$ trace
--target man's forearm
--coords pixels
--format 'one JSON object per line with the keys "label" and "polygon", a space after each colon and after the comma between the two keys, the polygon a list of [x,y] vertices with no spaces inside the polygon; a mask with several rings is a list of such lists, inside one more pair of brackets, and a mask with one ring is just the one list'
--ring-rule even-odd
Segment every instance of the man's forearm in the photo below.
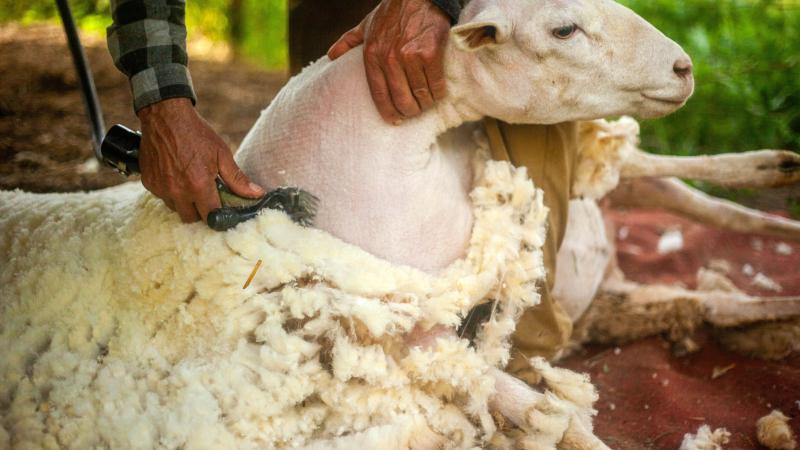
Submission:
{"label": "man's forearm", "polygon": [[195,102],[195,95],[188,69],[188,59],[186,48],[185,2],[176,0],[111,0],[113,23],[107,30],[108,46],[116,66],[129,77],[134,100],[134,108],[138,111],[147,106],[168,98],[185,97]]}

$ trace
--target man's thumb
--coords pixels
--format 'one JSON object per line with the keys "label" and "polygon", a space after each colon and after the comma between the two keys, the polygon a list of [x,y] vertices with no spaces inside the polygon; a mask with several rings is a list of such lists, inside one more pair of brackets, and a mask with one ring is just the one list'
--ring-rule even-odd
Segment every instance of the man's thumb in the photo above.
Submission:
{"label": "man's thumb", "polygon": [[363,43],[364,39],[363,33],[360,26],[355,28],[354,28],[342,35],[330,48],[327,53],[328,57],[332,60],[335,60],[353,48]]}
{"label": "man's thumb", "polygon": [[266,193],[263,188],[252,182],[249,179],[236,164],[232,156],[229,154],[220,158],[219,169],[219,173],[223,181],[230,190],[235,194],[243,197],[252,198],[257,198],[262,196]]}

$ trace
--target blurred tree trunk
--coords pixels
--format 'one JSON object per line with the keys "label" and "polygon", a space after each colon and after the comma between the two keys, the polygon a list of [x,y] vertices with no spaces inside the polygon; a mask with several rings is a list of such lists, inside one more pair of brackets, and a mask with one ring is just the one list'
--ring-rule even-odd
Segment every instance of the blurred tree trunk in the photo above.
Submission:
{"label": "blurred tree trunk", "polygon": [[355,26],[378,4],[378,0],[289,0],[289,50],[290,66],[292,74],[296,74],[306,65],[326,53],[328,49],[343,33]]}
{"label": "blurred tree trunk", "polygon": [[229,15],[229,38],[232,51],[235,58],[238,58],[244,37],[244,27],[243,4],[243,0],[230,0],[228,11]]}

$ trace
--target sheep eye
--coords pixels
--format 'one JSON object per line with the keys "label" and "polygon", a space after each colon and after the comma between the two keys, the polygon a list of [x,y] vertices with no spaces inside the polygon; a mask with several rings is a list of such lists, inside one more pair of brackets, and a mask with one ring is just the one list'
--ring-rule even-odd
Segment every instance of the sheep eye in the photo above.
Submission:
{"label": "sheep eye", "polygon": [[552,33],[556,38],[563,39],[567,39],[573,35],[578,28],[576,24],[571,24],[571,25],[560,27],[553,30]]}

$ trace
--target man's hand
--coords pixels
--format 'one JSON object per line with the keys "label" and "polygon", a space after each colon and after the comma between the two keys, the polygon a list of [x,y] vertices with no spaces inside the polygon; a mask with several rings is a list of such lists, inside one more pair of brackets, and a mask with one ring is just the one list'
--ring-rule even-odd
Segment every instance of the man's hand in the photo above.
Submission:
{"label": "man's hand", "polygon": [[416,116],[446,95],[445,79],[443,65],[443,55],[451,22],[447,15],[429,0],[382,0],[378,7],[374,10],[355,28],[344,34],[328,51],[328,57],[335,59],[364,42],[364,61],[371,94],[381,116],[389,123],[398,124],[404,119]]}
{"label": "man's hand", "polygon": [[173,98],[156,103],[141,109],[138,113],[142,126],[142,139],[139,157],[142,184],[150,191],[178,213],[184,222],[193,222],[201,218],[205,221],[209,212],[220,207],[220,201],[214,179],[219,175],[228,187],[237,195],[254,198],[264,195],[263,189],[250,182],[234,161],[232,154],[226,144],[198,114],[188,98]]}

